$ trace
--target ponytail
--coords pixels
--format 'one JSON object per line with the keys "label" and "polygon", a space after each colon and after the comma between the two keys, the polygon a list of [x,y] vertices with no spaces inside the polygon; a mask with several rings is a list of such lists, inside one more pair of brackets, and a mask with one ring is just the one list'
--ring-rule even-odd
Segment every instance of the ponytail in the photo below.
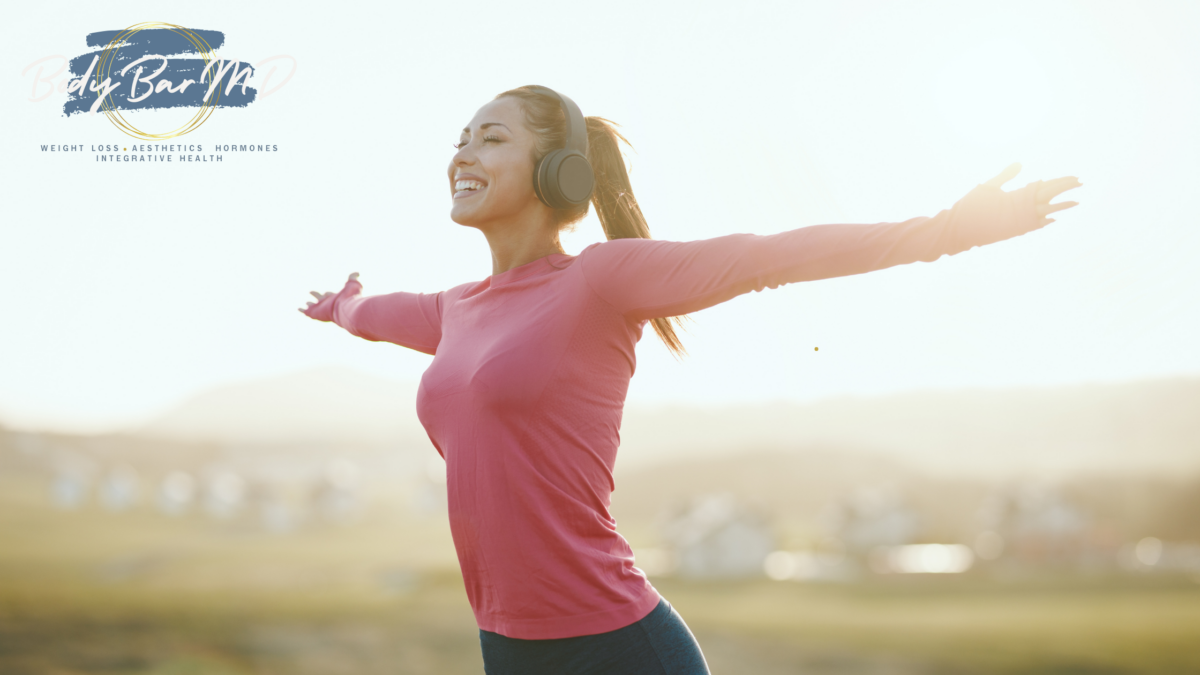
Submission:
{"label": "ponytail", "polygon": [[[615,129],[616,124],[606,119],[598,117],[586,117],[589,144],[588,157],[595,173],[595,187],[591,200],[608,240],[627,238],[651,239],[648,225],[633,192],[624,160],[617,143],[618,139],[633,148],[627,139]],[[672,320],[681,325],[683,317],[652,318],[653,328],[670,351],[676,356],[685,355],[686,351],[671,324]]]}
{"label": "ponytail", "polygon": [[[586,117],[588,140],[588,159],[595,173],[595,186],[591,200],[608,240],[627,238],[651,239],[648,225],[634,196],[623,156],[618,145],[618,140],[633,148],[627,139],[616,130],[616,123],[600,117]],[[527,125],[536,137],[534,163],[554,149],[565,146],[565,120],[558,101],[526,87],[521,87],[498,94],[495,99],[511,96],[519,99],[525,112]],[[671,323],[682,326],[682,316],[650,319],[655,331],[674,356],[687,354]],[[588,203],[576,207],[556,210],[559,229],[567,228],[581,220],[588,213]]]}

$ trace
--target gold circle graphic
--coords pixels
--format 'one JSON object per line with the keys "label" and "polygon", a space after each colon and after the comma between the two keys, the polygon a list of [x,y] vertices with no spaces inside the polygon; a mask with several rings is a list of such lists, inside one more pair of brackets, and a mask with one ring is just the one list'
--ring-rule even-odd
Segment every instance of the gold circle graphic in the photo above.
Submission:
{"label": "gold circle graphic", "polygon": [[[96,85],[99,95],[101,82],[110,77],[113,62],[122,43],[140,31],[153,28],[166,28],[181,35],[195,46],[206,66],[217,56],[209,45],[202,37],[186,28],[173,24],[161,22],[145,22],[130,27],[115,36],[106,46],[101,55],[96,72]],[[101,100],[101,106],[109,120],[126,134],[144,140],[164,140],[183,135],[195,130],[212,115],[219,100],[221,91],[219,87],[214,90],[215,97],[203,103],[194,117],[187,123],[173,131],[159,134],[143,132],[125,120],[118,110],[106,100]],[[210,81],[213,76],[209,70]],[[202,76],[200,84],[204,85]]]}

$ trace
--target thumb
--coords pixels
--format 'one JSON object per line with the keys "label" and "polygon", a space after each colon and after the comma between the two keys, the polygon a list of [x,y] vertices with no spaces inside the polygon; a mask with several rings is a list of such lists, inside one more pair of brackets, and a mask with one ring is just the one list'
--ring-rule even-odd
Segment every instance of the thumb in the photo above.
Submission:
{"label": "thumb", "polygon": [[1013,163],[1007,167],[997,175],[983,184],[992,187],[999,188],[1005,183],[1012,179],[1020,172],[1022,167],[1020,163]]}

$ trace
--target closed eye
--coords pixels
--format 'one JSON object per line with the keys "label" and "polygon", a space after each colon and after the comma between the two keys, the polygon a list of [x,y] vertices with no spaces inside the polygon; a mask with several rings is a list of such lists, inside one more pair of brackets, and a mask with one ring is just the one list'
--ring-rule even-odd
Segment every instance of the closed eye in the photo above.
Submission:
{"label": "closed eye", "polygon": [[[501,142],[500,138],[493,136],[485,136],[482,143],[493,142]],[[465,140],[453,145],[454,149],[460,149],[469,143]]]}

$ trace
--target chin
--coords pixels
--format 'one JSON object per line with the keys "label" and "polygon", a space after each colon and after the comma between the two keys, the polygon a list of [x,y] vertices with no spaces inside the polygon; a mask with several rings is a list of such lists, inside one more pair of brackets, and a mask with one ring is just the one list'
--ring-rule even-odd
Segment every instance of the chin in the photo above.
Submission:
{"label": "chin", "polygon": [[452,207],[450,217],[452,221],[460,225],[469,226],[475,226],[479,219],[475,213],[468,209],[462,210]]}

